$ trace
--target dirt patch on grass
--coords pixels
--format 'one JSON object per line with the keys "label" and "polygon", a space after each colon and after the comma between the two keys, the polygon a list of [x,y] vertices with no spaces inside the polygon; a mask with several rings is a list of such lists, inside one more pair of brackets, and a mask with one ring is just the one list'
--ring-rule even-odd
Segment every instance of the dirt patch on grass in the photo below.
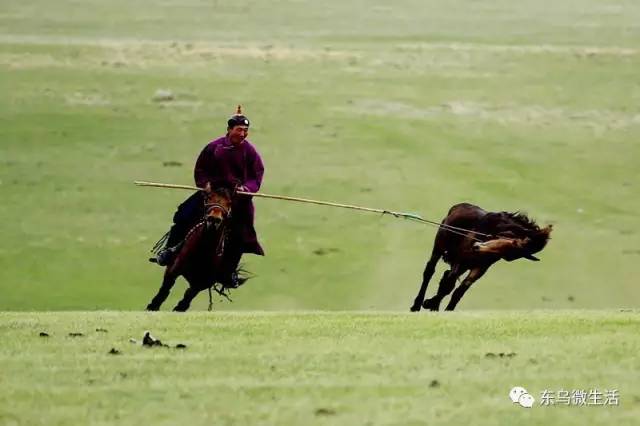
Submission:
{"label": "dirt patch on grass", "polygon": [[73,66],[73,64],[67,61],[62,58],[58,58],[51,54],[36,53],[22,53],[0,52],[0,66],[5,66],[11,69],[22,69],[41,68],[67,66]]}
{"label": "dirt patch on grass", "polygon": [[65,100],[66,104],[74,106],[74,105],[91,106],[106,106],[111,104],[111,101],[107,99],[101,94],[89,94],[77,92],[65,96]]}
{"label": "dirt patch on grass", "polygon": [[365,115],[394,116],[408,117],[418,119],[428,119],[434,117],[451,116],[504,123],[517,123],[538,125],[552,124],[564,121],[587,126],[602,125],[612,129],[625,128],[634,125],[640,125],[640,113],[626,113],[609,110],[590,110],[580,111],[561,108],[552,108],[536,105],[499,105],[460,100],[453,100],[439,105],[421,108],[395,101],[389,101],[370,99],[356,102],[349,106],[337,108],[342,110]]}
{"label": "dirt patch on grass", "polygon": [[579,46],[546,44],[536,45],[512,45],[492,44],[470,43],[440,43],[419,42],[415,43],[403,43],[397,47],[407,50],[416,50],[420,51],[437,50],[480,52],[510,53],[521,54],[554,54],[584,56],[633,56],[640,55],[640,49],[627,47],[613,46]]}
{"label": "dirt patch on grass", "polygon": [[95,48],[72,57],[60,55],[6,52],[0,52],[0,64],[15,68],[31,68],[76,66],[80,63],[84,65],[120,68],[177,65],[183,66],[205,64],[217,59],[252,59],[266,61],[301,61],[352,60],[357,56],[356,52],[325,47],[316,48],[288,45],[247,43],[242,45],[222,44],[200,41],[167,41],[115,39],[65,38],[52,37],[20,36],[0,36],[0,44],[48,45],[73,48],[74,46]]}

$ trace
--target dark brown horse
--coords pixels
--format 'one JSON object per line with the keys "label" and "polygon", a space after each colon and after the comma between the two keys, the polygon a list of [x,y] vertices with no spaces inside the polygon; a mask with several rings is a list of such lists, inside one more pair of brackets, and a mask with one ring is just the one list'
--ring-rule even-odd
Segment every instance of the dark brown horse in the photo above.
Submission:
{"label": "dark brown horse", "polygon": [[[411,308],[415,312],[423,308],[438,311],[443,298],[453,291],[452,296],[445,310],[454,310],[458,302],[473,283],[483,276],[490,266],[501,259],[511,261],[521,258],[538,261],[533,254],[542,250],[548,242],[552,226],[541,228],[524,214],[504,212],[488,212],[475,205],[464,203],[453,206],[443,220],[435,238],[433,250],[424,270],[422,284]],[[452,267],[445,271],[440,281],[438,291],[432,298],[424,300],[428,284],[434,273],[436,265],[441,257]],[[468,273],[459,286],[454,290],[457,280],[468,271]]]}
{"label": "dark brown horse", "polygon": [[186,311],[189,307],[192,300],[200,291],[209,289],[220,280],[223,269],[223,257],[227,226],[231,213],[232,200],[234,190],[222,184],[213,189],[209,183],[204,190],[204,218],[193,227],[188,233],[173,259],[166,267],[162,284],[158,292],[146,308],[151,311],[157,311],[168,296],[177,278],[182,275],[187,281],[189,285],[182,300],[175,306],[174,311]]}

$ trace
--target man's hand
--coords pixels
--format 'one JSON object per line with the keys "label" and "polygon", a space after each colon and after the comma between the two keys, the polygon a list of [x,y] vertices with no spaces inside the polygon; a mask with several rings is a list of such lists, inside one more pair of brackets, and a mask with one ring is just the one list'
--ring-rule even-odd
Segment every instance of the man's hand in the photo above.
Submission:
{"label": "man's hand", "polygon": [[243,185],[237,185],[236,187],[236,191],[249,192],[247,188]]}

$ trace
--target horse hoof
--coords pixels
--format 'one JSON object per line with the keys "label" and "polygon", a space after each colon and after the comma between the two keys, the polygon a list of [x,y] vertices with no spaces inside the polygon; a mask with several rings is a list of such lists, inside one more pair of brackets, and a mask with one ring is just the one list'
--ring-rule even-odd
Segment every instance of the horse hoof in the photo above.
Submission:
{"label": "horse hoof", "polygon": [[438,303],[432,299],[426,299],[422,305],[424,309],[427,309],[431,311],[438,311],[439,309],[439,303]]}
{"label": "horse hoof", "polygon": [[414,305],[410,307],[410,311],[413,312],[417,312],[421,310],[421,306],[419,305]]}
{"label": "horse hoof", "polygon": [[149,304],[148,306],[147,304],[146,310],[149,311],[158,311],[159,309],[159,307]]}

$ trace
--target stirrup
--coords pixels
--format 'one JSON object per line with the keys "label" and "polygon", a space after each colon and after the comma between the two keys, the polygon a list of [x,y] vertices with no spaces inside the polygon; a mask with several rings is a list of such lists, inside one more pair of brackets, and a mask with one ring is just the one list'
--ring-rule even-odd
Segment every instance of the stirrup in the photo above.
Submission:
{"label": "stirrup", "polygon": [[156,263],[161,266],[166,266],[170,263],[181,248],[184,242],[184,240],[171,247],[165,247],[158,251],[155,258],[150,258],[149,261],[153,263]]}
{"label": "stirrup", "polygon": [[176,253],[177,252],[176,247],[169,247],[163,249],[159,251],[156,257],[156,262],[161,266],[167,266],[171,261],[174,257]]}
{"label": "stirrup", "polygon": [[168,248],[164,248],[159,251],[156,256],[148,259],[150,262],[158,264],[160,266],[167,266],[171,261],[175,255],[177,251],[177,247],[170,247]]}

